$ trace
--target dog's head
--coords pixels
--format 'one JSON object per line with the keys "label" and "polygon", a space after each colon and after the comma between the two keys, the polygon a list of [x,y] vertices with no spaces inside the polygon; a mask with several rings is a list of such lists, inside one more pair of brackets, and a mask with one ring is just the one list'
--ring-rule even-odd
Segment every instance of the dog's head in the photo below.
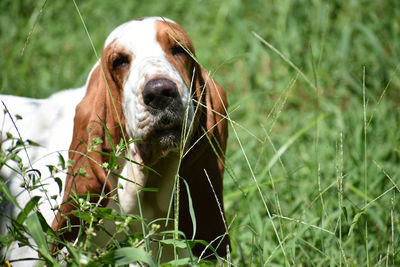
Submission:
{"label": "dog's head", "polygon": [[[115,193],[116,184],[108,177],[102,163],[109,161],[108,152],[112,151],[121,140],[136,139],[145,164],[151,164],[170,153],[179,153],[184,156],[181,160],[179,174],[186,183],[182,185],[179,211],[179,226],[188,236],[212,242],[220,254],[225,254],[229,240],[223,214],[222,185],[224,155],[227,135],[227,124],[225,118],[227,105],[225,91],[196,63],[194,47],[188,36],[180,26],[172,21],[159,18],[146,18],[128,22],[116,28],[106,40],[101,58],[92,71],[88,79],[86,95],[77,107],[74,122],[73,138],[70,148],[69,156],[74,162],[67,177],[63,202],[53,224],[53,229],[58,230],[66,226],[67,221],[60,213],[67,214],[72,224],[79,225],[79,220],[70,213],[75,209],[73,202],[69,201],[71,194],[84,195],[90,193],[92,202],[98,201],[100,195],[107,196],[100,200],[103,207],[109,202],[107,197]],[[77,237],[77,229],[62,234],[68,241]],[[192,223],[189,202],[192,202],[197,223]],[[198,255],[203,248],[197,245]]]}

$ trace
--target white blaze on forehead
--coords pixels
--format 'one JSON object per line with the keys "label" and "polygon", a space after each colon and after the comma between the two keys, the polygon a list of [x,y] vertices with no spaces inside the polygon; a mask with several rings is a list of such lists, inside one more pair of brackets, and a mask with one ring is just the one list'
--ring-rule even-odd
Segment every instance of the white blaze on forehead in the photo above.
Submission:
{"label": "white blaze on forehead", "polygon": [[156,39],[156,21],[165,21],[168,23],[176,23],[169,19],[158,17],[149,17],[141,20],[133,20],[123,24],[119,26],[113,31],[111,33],[106,40],[104,47],[107,47],[112,41],[116,40],[118,44],[123,45],[127,50],[135,55],[152,56],[157,56],[162,50],[159,44]]}

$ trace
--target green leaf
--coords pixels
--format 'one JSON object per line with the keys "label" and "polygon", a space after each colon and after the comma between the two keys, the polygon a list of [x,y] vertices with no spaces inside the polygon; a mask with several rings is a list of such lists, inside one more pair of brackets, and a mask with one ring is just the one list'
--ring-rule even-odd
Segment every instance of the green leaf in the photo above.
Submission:
{"label": "green leaf", "polygon": [[62,187],[62,182],[61,178],[57,177],[54,177],[54,180],[57,184],[59,189],[59,193],[63,192],[62,191],[63,185]]}
{"label": "green leaf", "polygon": [[23,223],[31,211],[36,207],[37,207],[39,201],[41,197],[39,196],[34,196],[25,206],[25,207],[19,214],[16,219],[16,222],[20,224],[24,224]]}
{"label": "green leaf", "polygon": [[142,188],[138,191],[143,192],[158,192],[158,188],[149,188],[145,187],[147,188]]}
{"label": "green leaf", "polygon": [[97,218],[92,216],[92,214],[89,214],[89,213],[77,210],[73,210],[75,211],[72,211],[72,213],[75,217],[80,218],[85,221],[89,223],[94,221],[95,223],[97,220]]}
{"label": "green leaf", "polygon": [[29,169],[27,172],[27,174],[29,178],[32,182],[35,185],[37,181],[39,181],[41,177],[41,172],[37,169]]}
{"label": "green leaf", "polygon": [[78,169],[78,175],[82,177],[88,177],[88,175],[85,169],[81,167],[81,168]]}
{"label": "green leaf", "polygon": [[52,258],[49,252],[49,248],[48,244],[44,235],[44,232],[40,222],[39,217],[37,213],[34,213],[28,217],[25,222],[26,222],[26,228],[38,246],[39,252],[42,257],[53,264],[53,266],[59,266],[59,264],[56,260]]}
{"label": "green leaf", "polygon": [[189,187],[185,179],[182,179],[183,183],[184,182],[187,192],[188,199],[189,211],[191,217],[193,228],[193,234],[191,240],[193,240],[195,236],[197,227],[196,226],[196,219],[194,210],[192,201]]}
{"label": "green leaf", "polygon": [[111,154],[109,158],[109,160],[108,164],[110,165],[107,167],[111,170],[113,170],[118,169],[118,165],[117,156],[116,158],[115,154]]}
{"label": "green leaf", "polygon": [[342,209],[346,222],[348,221],[348,215],[347,210],[345,206],[343,206]]}
{"label": "green leaf", "polygon": [[94,215],[98,218],[103,218],[107,220],[114,221],[123,221],[122,217],[115,209],[109,208],[101,208],[101,207],[96,209],[96,214]]}
{"label": "green leaf", "polygon": [[103,143],[103,140],[97,137],[93,137],[92,140],[92,146],[96,147],[98,145]]}
{"label": "green leaf", "polygon": [[66,169],[64,157],[59,153],[58,152],[58,157],[59,161],[58,164],[62,169]]}
{"label": "green leaf", "polygon": [[21,157],[20,157],[16,154],[11,154],[10,156],[10,160],[11,159],[17,163],[21,163],[22,161]]}
{"label": "green leaf", "polygon": [[98,117],[105,131],[107,139],[113,151],[115,152],[115,149],[111,135],[108,128],[107,127],[104,121],[99,117]]}
{"label": "green leaf", "polygon": [[40,250],[45,250],[43,251],[45,254],[49,252],[49,248],[44,235],[43,232],[38,216],[35,212],[26,219],[26,227],[29,231],[30,234],[33,238],[38,246]]}
{"label": "green leaf", "polygon": [[129,147],[129,145],[135,142],[142,140],[143,139],[138,138],[137,139],[133,139],[129,140],[126,144],[124,144],[122,138],[120,143],[117,147],[119,148],[116,150],[120,151],[123,151]]}
{"label": "green leaf", "polygon": [[110,252],[105,255],[101,258],[101,262],[106,264],[121,265],[137,262],[142,262],[147,264],[151,267],[156,266],[152,258],[148,253],[143,250],[139,248],[129,247],[125,247]]}
{"label": "green leaf", "polygon": [[193,266],[190,264],[192,263],[191,258],[187,257],[188,258],[184,258],[176,260],[169,261],[166,265],[163,264],[163,266]]}
{"label": "green leaf", "polygon": [[16,206],[21,209],[22,209],[16,199],[10,191],[6,184],[2,181],[0,179],[0,190],[3,194],[6,199],[11,202]]}
{"label": "green leaf", "polygon": [[162,240],[158,240],[160,241],[158,242],[169,245],[173,245],[180,248],[187,248],[188,246],[188,244],[186,240],[172,239],[166,239]]}
{"label": "green leaf", "polygon": [[67,161],[67,167],[71,167],[74,163],[74,161],[70,159]]}
{"label": "green leaf", "polygon": [[43,232],[54,237],[58,239],[59,237],[50,226],[47,222],[45,218],[43,216],[41,212],[37,212],[38,218],[40,222]]}
{"label": "green leaf", "polygon": [[33,141],[29,139],[28,139],[25,141],[29,144],[27,145],[34,146],[40,146],[40,144]]}
{"label": "green leaf", "polygon": [[361,215],[365,215],[366,214],[366,210],[362,210],[361,212],[357,213],[354,217],[352,222],[348,233],[348,237],[350,236],[354,228],[361,216]]}

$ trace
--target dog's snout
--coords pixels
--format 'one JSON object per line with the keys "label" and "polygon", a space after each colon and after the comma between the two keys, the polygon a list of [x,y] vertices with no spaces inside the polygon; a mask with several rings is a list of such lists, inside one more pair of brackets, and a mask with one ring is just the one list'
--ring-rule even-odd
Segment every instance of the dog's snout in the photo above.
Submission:
{"label": "dog's snout", "polygon": [[177,86],[174,82],[168,79],[164,78],[159,78],[148,81],[144,87],[142,94],[143,98],[145,104],[155,109],[163,110],[173,102],[179,95],[178,91]]}

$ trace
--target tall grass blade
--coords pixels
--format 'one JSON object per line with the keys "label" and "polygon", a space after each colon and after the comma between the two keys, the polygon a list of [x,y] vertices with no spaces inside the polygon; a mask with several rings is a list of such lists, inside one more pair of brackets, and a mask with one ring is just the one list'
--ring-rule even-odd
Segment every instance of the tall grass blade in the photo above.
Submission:
{"label": "tall grass blade", "polygon": [[184,182],[187,192],[188,200],[189,212],[190,214],[193,227],[193,234],[191,238],[191,240],[195,240],[194,239],[196,232],[196,227],[197,229],[196,223],[196,219],[194,210],[192,200],[190,193],[189,187],[187,183],[184,179],[180,179]]}
{"label": "tall grass blade", "polygon": [[266,168],[263,170],[262,175],[263,177],[267,172],[267,171],[271,169],[279,159],[292,144],[312,127],[320,121],[326,117],[326,114],[322,114],[317,117],[317,118],[310,122],[301,129],[298,131],[287,140],[279,149],[274,155],[268,163]]}

